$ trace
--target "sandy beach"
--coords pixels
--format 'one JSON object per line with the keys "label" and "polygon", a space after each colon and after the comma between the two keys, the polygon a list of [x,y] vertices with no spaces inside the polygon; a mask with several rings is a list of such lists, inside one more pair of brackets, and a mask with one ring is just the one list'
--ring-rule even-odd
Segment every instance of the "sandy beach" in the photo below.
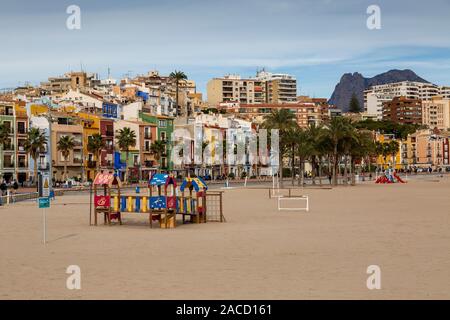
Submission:
{"label": "sandy beach", "polygon": [[[310,212],[278,212],[276,200],[268,198],[268,190],[248,189],[227,189],[224,196],[224,211],[227,223],[188,224],[169,230],[147,228],[147,214],[125,214],[123,226],[89,226],[89,195],[69,195],[58,198],[47,212],[48,226],[48,244],[42,245],[42,214],[34,201],[0,207],[0,299],[450,299],[450,177],[432,179],[412,180],[408,184],[380,185],[369,183],[351,187],[340,187],[332,189],[305,189],[302,193],[310,197]],[[66,267],[77,264],[81,269],[81,290],[67,290],[66,285]],[[381,268],[382,290],[368,290],[366,286],[367,275],[366,270],[369,265],[377,265]]]}

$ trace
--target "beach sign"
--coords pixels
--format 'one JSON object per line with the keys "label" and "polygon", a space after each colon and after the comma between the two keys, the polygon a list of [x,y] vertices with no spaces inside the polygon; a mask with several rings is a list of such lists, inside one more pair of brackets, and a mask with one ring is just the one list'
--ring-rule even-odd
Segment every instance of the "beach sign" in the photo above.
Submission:
{"label": "beach sign", "polygon": [[50,195],[50,178],[48,173],[46,173],[42,175],[43,182],[42,185],[42,196],[45,197],[49,197]]}
{"label": "beach sign", "polygon": [[49,197],[42,197],[38,199],[38,205],[40,209],[42,209],[49,208],[50,206],[50,201]]}

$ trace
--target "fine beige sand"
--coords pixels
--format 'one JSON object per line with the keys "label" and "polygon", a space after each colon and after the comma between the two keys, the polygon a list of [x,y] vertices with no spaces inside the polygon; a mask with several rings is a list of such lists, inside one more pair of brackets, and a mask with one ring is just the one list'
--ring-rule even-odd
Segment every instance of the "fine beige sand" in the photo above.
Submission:
{"label": "fine beige sand", "polygon": [[[89,216],[89,198],[85,195],[59,197],[48,211],[48,245],[42,245],[42,214],[33,201],[0,208],[0,299],[432,299],[450,299],[450,177],[437,180],[415,180],[405,185],[377,185],[373,183],[350,187],[341,187],[330,190],[305,189],[303,193],[310,196],[311,212],[278,212],[276,199],[268,199],[268,190],[246,189],[227,190],[224,197],[224,209],[227,222],[183,225],[171,230],[149,229],[147,225],[147,215],[124,215],[125,225],[89,227],[88,222]],[[66,267],[77,264],[81,269],[81,290],[67,290],[66,285]],[[381,269],[381,290],[368,290],[366,286],[368,265],[378,265]]]}

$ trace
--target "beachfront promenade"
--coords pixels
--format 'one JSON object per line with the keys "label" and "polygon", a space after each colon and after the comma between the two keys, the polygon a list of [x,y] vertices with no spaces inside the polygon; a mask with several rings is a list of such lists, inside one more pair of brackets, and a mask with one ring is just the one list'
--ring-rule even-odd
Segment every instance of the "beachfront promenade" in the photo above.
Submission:
{"label": "beachfront promenade", "polygon": [[[422,176],[411,178],[408,184],[378,185],[366,182],[354,187],[321,188],[306,188],[297,192],[310,197],[310,212],[278,212],[276,200],[269,199],[267,189],[250,186],[246,189],[237,184],[224,192],[224,213],[228,223],[186,224],[171,230],[148,229],[147,215],[123,214],[123,226],[89,226],[89,195],[85,193],[69,193],[56,199],[47,211],[47,245],[42,245],[42,214],[33,200],[0,207],[0,299],[40,299],[44,298],[71,299],[310,299],[318,298],[367,299],[385,298],[390,299],[450,299],[450,177]],[[368,275],[366,271],[369,265],[379,265],[382,273],[381,290],[368,290],[366,284]],[[66,285],[68,265],[78,265],[81,269],[81,290],[67,290]],[[286,188],[291,184],[285,181]]]}

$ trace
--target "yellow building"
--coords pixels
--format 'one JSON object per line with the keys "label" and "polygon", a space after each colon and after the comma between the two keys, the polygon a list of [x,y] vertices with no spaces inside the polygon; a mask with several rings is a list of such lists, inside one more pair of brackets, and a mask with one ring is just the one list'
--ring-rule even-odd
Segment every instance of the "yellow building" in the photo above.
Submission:
{"label": "yellow building", "polygon": [[95,176],[95,172],[99,159],[97,159],[97,155],[92,154],[88,149],[88,142],[91,136],[95,134],[100,134],[100,118],[99,116],[87,113],[83,113],[79,112],[78,116],[80,120],[80,123],[83,129],[83,163],[85,175],[85,180],[94,180]]}
{"label": "yellow building", "polygon": [[31,116],[37,116],[43,114],[48,114],[49,110],[48,106],[44,105],[36,105],[34,104],[30,106],[30,110]]}
{"label": "yellow building", "polygon": [[393,167],[395,165],[395,170],[403,169],[405,168],[405,164],[403,163],[402,152],[402,145],[404,145],[404,143],[399,139],[395,139],[394,135],[390,134],[381,134],[377,133],[376,136],[376,140],[377,142],[386,143],[386,144],[393,140],[398,142],[399,146],[399,147],[395,156],[395,159],[393,159],[392,155],[387,155],[386,157],[382,155],[379,155],[377,159],[377,165],[381,166],[385,169],[389,167]]}

